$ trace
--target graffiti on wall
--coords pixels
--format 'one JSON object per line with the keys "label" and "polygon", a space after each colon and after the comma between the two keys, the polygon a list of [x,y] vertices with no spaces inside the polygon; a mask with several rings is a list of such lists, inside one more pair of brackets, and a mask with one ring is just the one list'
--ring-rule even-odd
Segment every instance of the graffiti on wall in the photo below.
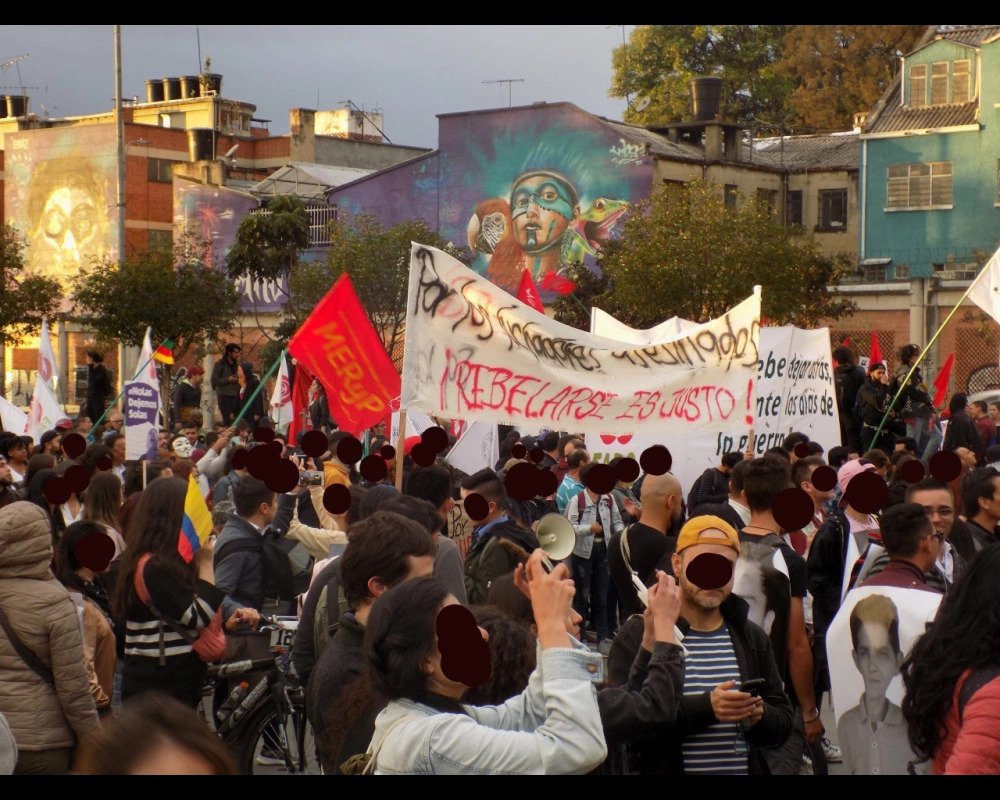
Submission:
{"label": "graffiti on wall", "polygon": [[[258,205],[254,198],[241,193],[192,181],[178,179],[174,181],[174,227],[175,241],[187,240],[196,244],[205,243],[204,257],[207,263],[220,269],[224,269],[226,255],[233,244],[241,221]],[[242,308],[246,311],[272,312],[280,310],[287,299],[287,280],[265,281],[242,278],[235,283],[240,294]]]}
{"label": "graffiti on wall", "polygon": [[111,126],[89,126],[80,128],[60,128],[8,134],[5,141],[4,184],[6,220],[26,238],[26,267],[31,274],[53,278],[60,281],[67,288],[80,271],[106,259],[116,260],[118,227],[116,214],[117,166],[115,132]]}

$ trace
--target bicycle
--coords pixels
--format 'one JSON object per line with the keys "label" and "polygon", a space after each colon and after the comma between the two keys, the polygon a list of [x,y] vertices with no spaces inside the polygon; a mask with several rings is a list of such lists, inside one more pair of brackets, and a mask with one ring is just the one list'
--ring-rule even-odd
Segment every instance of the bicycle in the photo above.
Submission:
{"label": "bicycle", "polygon": [[221,681],[266,672],[263,677],[224,719],[219,719],[214,708],[208,716],[222,739],[230,746],[237,758],[237,768],[241,774],[276,774],[311,774],[321,774],[314,735],[305,711],[305,687],[300,684],[291,668],[290,651],[297,624],[295,617],[276,617],[261,615],[261,631],[270,631],[274,634],[271,647],[273,657],[209,664],[204,695],[210,699]]}

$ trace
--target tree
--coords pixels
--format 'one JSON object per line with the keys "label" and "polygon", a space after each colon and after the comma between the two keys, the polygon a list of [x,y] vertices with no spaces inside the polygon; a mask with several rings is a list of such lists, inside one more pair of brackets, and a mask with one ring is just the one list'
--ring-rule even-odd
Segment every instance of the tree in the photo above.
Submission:
{"label": "tree", "polygon": [[775,66],[781,55],[782,41],[790,25],[649,25],[635,27],[629,42],[615,49],[612,59],[613,77],[609,94],[614,97],[639,96],[650,100],[644,110],[631,106],[624,114],[625,121],[646,125],[659,125],[692,120],[688,82],[694,77],[715,76],[723,78],[723,110],[725,119],[749,126],[759,121],[778,124],[784,117],[786,100],[795,83],[794,78],[777,72]]}
{"label": "tree", "polygon": [[588,266],[581,264],[571,264],[567,270],[567,277],[577,285],[573,292],[559,295],[552,305],[554,318],[558,321],[584,331],[589,331],[591,318],[590,310],[591,306],[598,306],[611,315],[618,317],[620,313],[615,296],[613,285],[607,275],[599,270],[595,273]]}
{"label": "tree", "polygon": [[871,109],[893,79],[899,64],[897,52],[909,53],[927,29],[926,25],[800,25],[792,28],[784,38],[782,56],[776,67],[778,74],[794,79],[797,84],[788,99],[789,110],[795,113],[794,124],[813,130],[842,130],[852,127],[854,113]]}
{"label": "tree", "polygon": [[[58,312],[62,294],[62,288],[58,281],[49,278],[23,274],[25,267],[25,240],[14,227],[4,224],[0,233],[0,359],[4,358],[4,349],[8,340],[16,341],[39,327],[43,317],[52,316]],[[0,381],[0,396],[5,396],[6,381]]]}
{"label": "tree", "polygon": [[[228,278],[202,261],[182,254],[191,252],[192,248],[182,241],[175,253],[168,250],[156,250],[131,257],[120,263],[104,263],[83,271],[74,283],[73,301],[78,312],[89,315],[88,324],[98,335],[132,346],[140,346],[147,326],[151,326],[154,343],[173,338],[175,359],[183,358],[193,345],[197,348],[206,337],[213,339],[233,326],[240,310],[239,295]],[[164,419],[169,419],[170,366],[166,366],[163,372]]]}
{"label": "tree", "polygon": [[626,221],[620,239],[610,241],[601,252],[600,264],[610,289],[594,298],[594,303],[633,327],[650,327],[674,315],[700,322],[715,318],[750,295],[754,284],[762,285],[762,316],[771,325],[793,324],[813,328],[821,319],[836,319],[855,311],[854,303],[826,290],[828,285],[837,285],[849,269],[850,257],[826,258],[802,227],[785,228],[767,204],[739,197],[736,209],[727,208],[720,185],[700,181],[681,186],[662,184]]}

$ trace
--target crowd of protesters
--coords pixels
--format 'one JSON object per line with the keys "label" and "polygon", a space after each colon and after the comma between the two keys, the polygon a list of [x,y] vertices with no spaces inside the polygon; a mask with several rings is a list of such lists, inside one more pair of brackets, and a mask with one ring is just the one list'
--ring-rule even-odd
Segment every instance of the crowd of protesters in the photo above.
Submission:
{"label": "crowd of protesters", "polygon": [[[898,586],[944,596],[937,618],[906,654],[894,643],[905,696],[901,709],[887,702],[869,730],[877,752],[879,726],[905,725],[916,771],[1000,773],[1000,736],[993,721],[1000,704],[1000,548],[1000,452],[990,411],[954,394],[945,415],[937,413],[918,373],[903,387],[908,366],[890,379],[883,363],[861,370],[846,347],[834,351],[842,444],[827,451],[795,431],[763,455],[728,453],[687,487],[668,471],[596,491],[584,435],[558,430],[530,437],[500,425],[500,460],[468,475],[449,464],[447,447],[429,466],[413,463],[414,436],[391,455],[374,436],[369,449],[387,460],[387,477],[373,484],[342,459],[344,439],[319,388],[310,397],[311,427],[326,436],[327,452],[309,458],[297,442],[275,436],[301,471],[322,476],[279,495],[232,458],[240,447],[254,448],[253,428],[273,426],[262,403],[231,425],[259,381],[233,344],[210,375],[219,401],[219,422],[208,426],[199,407],[202,372],[193,370],[174,392],[171,425],[161,430],[156,460],[126,461],[122,414],[114,409],[93,429],[85,410],[34,440],[0,431],[0,772],[233,774],[234,759],[198,710],[208,661],[262,655],[256,629],[263,613],[296,614],[299,621],[291,655],[324,774],[432,774],[796,774],[845,759],[852,773],[880,772],[878,757],[840,750],[827,738],[821,713],[831,685],[826,633],[853,587]],[[309,558],[310,575],[299,597],[271,596],[266,564],[253,543],[264,531],[296,541]],[[191,478],[213,511],[213,537],[188,561],[177,545]],[[548,514],[562,515],[576,539],[563,563],[544,564],[537,524]],[[522,462],[553,473],[555,490],[526,502],[512,498],[504,477]],[[908,462],[927,463],[942,446],[958,455],[962,471],[951,481],[904,478]],[[783,529],[774,510],[779,494],[797,486],[812,503],[812,519],[796,531]],[[887,501],[877,512],[857,506],[849,483],[868,472],[885,482]],[[784,565],[783,578],[736,569],[741,555],[764,550]],[[86,485],[57,498],[45,485],[79,465],[90,475]],[[347,486],[352,503],[335,514],[323,501],[326,487]],[[73,432],[88,437],[87,449],[70,459],[61,446]],[[482,507],[456,518],[455,507],[474,495]],[[834,469],[835,485],[813,483],[817,469]],[[897,392],[905,399],[887,416],[889,402]],[[901,366],[916,355],[904,347]]]}

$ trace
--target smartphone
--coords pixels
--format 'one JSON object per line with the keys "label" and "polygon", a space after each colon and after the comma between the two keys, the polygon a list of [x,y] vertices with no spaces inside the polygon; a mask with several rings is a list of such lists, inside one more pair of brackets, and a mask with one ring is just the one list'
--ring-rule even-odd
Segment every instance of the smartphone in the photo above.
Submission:
{"label": "smartphone", "polygon": [[304,471],[300,474],[299,481],[299,485],[306,486],[319,486],[323,484],[324,474],[320,471]]}
{"label": "smartphone", "polygon": [[762,678],[755,678],[744,681],[740,684],[739,691],[748,693],[754,697],[760,697],[760,692],[766,684],[766,679]]}

